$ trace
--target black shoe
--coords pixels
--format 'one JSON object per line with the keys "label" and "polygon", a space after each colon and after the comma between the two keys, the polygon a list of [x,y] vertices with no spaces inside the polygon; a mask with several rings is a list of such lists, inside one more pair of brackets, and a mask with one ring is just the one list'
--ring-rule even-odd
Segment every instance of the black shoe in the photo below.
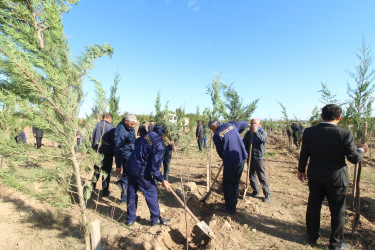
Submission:
{"label": "black shoe", "polygon": [[160,225],[165,225],[169,223],[170,221],[170,219],[164,219],[160,217],[155,223],[151,223],[151,226]]}
{"label": "black shoe", "polygon": [[136,216],[136,219],[134,221],[130,222],[125,222],[125,224],[127,227],[131,227],[135,222],[140,220],[140,216]]}
{"label": "black shoe", "polygon": [[236,214],[236,210],[227,209],[226,207],[224,208],[218,208],[217,211],[229,214]]}
{"label": "black shoe", "polygon": [[103,197],[107,197],[111,195],[110,194],[114,193],[111,191],[106,190],[108,191],[103,191],[102,195]]}
{"label": "black shoe", "polygon": [[263,202],[267,203],[268,202],[271,200],[271,196],[269,195],[267,195],[263,200]]}
{"label": "black shoe", "polygon": [[329,248],[329,249],[334,250],[346,250],[348,249],[348,245],[346,243],[342,243],[338,246],[332,246],[330,243]]}
{"label": "black shoe", "polygon": [[251,197],[255,197],[259,195],[259,192],[255,191],[253,191],[250,195]]}

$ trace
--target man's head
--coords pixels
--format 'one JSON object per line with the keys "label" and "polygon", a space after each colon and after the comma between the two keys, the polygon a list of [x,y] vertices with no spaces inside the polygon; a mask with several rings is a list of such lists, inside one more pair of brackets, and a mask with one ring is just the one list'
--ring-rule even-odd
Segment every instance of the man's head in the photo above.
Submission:
{"label": "man's head", "polygon": [[254,125],[259,126],[260,124],[260,120],[257,118],[253,118],[251,121],[251,125]]}
{"label": "man's head", "polygon": [[113,118],[113,117],[111,113],[104,113],[103,118],[105,120],[106,120],[111,123]]}
{"label": "man's head", "polygon": [[341,107],[335,104],[328,104],[322,108],[322,112],[321,116],[324,121],[327,122],[333,122],[338,123],[341,118],[342,111]]}
{"label": "man's head", "polygon": [[145,125],[147,123],[144,121],[143,120],[142,125]]}
{"label": "man's head", "polygon": [[151,125],[154,125],[154,121],[152,119],[150,122]]}
{"label": "man's head", "polygon": [[200,119],[199,121],[198,119],[197,124],[200,125],[201,123]]}
{"label": "man's head", "polygon": [[214,133],[216,132],[218,127],[220,124],[220,122],[216,119],[211,120],[208,124],[208,126]]}
{"label": "man's head", "polygon": [[128,128],[133,128],[137,122],[137,119],[135,115],[133,114],[128,114],[130,115],[126,115],[124,119],[125,126]]}

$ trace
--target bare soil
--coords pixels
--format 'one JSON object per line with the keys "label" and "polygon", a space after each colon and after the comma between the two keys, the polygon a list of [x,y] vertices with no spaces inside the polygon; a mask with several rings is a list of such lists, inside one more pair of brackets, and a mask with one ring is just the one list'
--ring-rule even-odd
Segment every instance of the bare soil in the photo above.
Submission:
{"label": "bare soil", "polygon": [[[198,186],[188,193],[187,205],[198,218],[206,222],[216,236],[211,240],[196,226],[194,220],[187,214],[187,224],[185,211],[172,194],[158,185],[159,203],[162,217],[171,219],[171,224],[163,226],[149,226],[150,214],[143,195],[139,193],[138,209],[137,213],[142,219],[129,228],[125,226],[126,205],[120,203],[120,191],[114,183],[118,178],[113,174],[110,189],[114,192],[107,198],[95,195],[89,200],[87,214],[90,221],[100,220],[103,249],[179,249],[186,248],[186,244],[192,249],[327,249],[330,233],[330,214],[326,201],[323,205],[321,216],[321,236],[316,247],[308,245],[305,232],[305,215],[308,193],[308,186],[298,181],[296,174],[298,155],[289,151],[283,143],[271,135],[265,151],[270,154],[266,159],[266,170],[269,180],[272,198],[269,203],[262,202],[263,196],[242,198],[246,176],[246,169],[243,174],[238,205],[238,213],[234,215],[223,214],[215,209],[224,205],[221,183],[221,175],[209,199],[202,204],[198,199],[206,193],[207,156],[210,149],[201,154],[197,149],[188,154],[181,152],[173,153],[170,174],[170,182],[173,189],[180,188],[180,178],[187,182],[193,182]],[[8,187],[2,186],[0,203],[0,249],[85,249],[79,222],[79,210],[76,204],[67,209],[55,209],[44,203],[35,200]],[[345,241],[351,249],[375,249],[375,189],[374,185],[375,168],[369,161],[362,171],[361,188],[361,218],[355,234],[351,236],[351,224],[355,213],[348,208],[346,216]],[[216,174],[222,162],[214,151],[212,179]],[[350,187],[348,197],[348,203],[352,200]],[[353,175],[353,166],[350,165],[350,174]]]}

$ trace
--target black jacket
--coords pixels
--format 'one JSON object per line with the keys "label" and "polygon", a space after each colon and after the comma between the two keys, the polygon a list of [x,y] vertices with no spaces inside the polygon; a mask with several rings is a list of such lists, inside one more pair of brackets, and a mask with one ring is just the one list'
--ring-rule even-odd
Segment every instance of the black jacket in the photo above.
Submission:
{"label": "black jacket", "polygon": [[348,172],[345,160],[345,156],[348,161],[354,164],[359,162],[363,157],[364,153],[354,145],[353,134],[349,131],[332,124],[326,123],[320,123],[319,125],[308,128],[305,129],[303,136],[298,171],[302,173],[305,173],[308,158],[310,158],[307,174],[309,180],[322,182],[336,186],[348,186],[349,182],[348,177]]}

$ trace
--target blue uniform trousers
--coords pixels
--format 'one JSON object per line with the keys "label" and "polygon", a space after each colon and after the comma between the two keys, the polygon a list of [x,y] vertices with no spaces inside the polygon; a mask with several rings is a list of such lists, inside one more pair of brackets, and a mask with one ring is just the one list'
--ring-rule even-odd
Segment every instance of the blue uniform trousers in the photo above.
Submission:
{"label": "blue uniform trousers", "polygon": [[137,192],[139,188],[145,197],[148,206],[151,214],[150,219],[152,224],[156,223],[160,217],[160,213],[159,208],[157,194],[157,189],[155,184],[151,177],[148,178],[142,175],[138,177],[131,175],[128,176],[127,200],[127,214],[126,223],[130,223],[136,220],[136,214],[138,198]]}
{"label": "blue uniform trousers", "polygon": [[224,165],[223,180],[223,188],[225,203],[227,209],[232,211],[236,211],[236,207],[238,199],[240,179],[243,171],[245,160],[241,161],[237,166],[230,166],[226,168]]}

